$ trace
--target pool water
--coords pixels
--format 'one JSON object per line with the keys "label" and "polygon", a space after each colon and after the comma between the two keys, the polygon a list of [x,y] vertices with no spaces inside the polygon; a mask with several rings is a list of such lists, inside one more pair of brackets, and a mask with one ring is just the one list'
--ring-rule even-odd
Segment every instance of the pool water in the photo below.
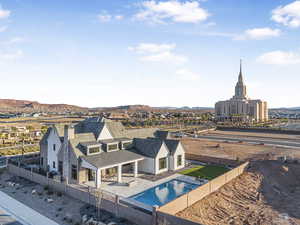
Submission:
{"label": "pool water", "polygon": [[200,185],[190,183],[183,181],[175,179],[174,179],[164,183],[146,190],[131,197],[130,198],[148,205],[155,206],[153,205],[161,206],[190,191],[197,188]]}

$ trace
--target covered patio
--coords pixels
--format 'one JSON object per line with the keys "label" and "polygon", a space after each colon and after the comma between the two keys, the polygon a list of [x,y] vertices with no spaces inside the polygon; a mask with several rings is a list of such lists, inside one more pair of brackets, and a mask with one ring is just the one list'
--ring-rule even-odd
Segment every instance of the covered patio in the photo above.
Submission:
{"label": "covered patio", "polygon": [[144,159],[142,156],[126,150],[119,150],[121,151],[106,152],[99,154],[81,157],[81,164],[79,172],[79,183],[83,183],[87,185],[97,187],[95,188],[100,188],[102,183],[109,178],[113,183],[114,181],[110,178],[116,178],[115,182],[119,184],[124,183],[122,178],[124,173],[126,176],[126,180],[128,183],[128,175],[132,173],[132,177],[136,178],[138,175],[138,162]]}

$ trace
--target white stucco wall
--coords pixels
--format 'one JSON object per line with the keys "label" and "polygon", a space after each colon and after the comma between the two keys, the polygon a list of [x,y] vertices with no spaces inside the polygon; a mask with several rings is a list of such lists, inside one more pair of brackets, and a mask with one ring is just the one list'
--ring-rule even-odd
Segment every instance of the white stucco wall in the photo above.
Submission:
{"label": "white stucco wall", "polygon": [[[183,168],[185,165],[185,153],[184,149],[181,144],[180,142],[179,145],[178,145],[176,150],[173,156],[170,155],[169,160],[170,166],[170,170],[177,170]],[[177,166],[177,161],[178,155],[182,155],[182,164],[181,166]]]}
{"label": "white stucco wall", "polygon": [[106,125],[105,125],[100,133],[98,137],[98,140],[112,139],[113,137],[109,131]]}
{"label": "white stucco wall", "polygon": [[[169,156],[169,152],[166,145],[165,144],[164,142],[163,145],[162,145],[160,150],[155,159],[155,174],[157,174],[165,172],[169,170],[169,162],[168,158]],[[165,169],[159,170],[159,159],[161,158],[165,158],[163,157],[167,157],[167,165]]]}
{"label": "white stucco wall", "polygon": [[[58,135],[54,128],[52,129],[48,138],[48,142],[47,159],[47,165],[49,166],[49,170],[52,171],[58,171],[58,162],[57,155],[61,147],[61,143]],[[53,149],[53,144],[57,145],[56,146],[55,151]],[[55,168],[53,168],[53,162],[55,162]]]}
{"label": "white stucco wall", "polygon": [[144,156],[144,160],[138,162],[138,169],[139,171],[148,173],[155,174],[155,160],[153,158],[145,157]]}

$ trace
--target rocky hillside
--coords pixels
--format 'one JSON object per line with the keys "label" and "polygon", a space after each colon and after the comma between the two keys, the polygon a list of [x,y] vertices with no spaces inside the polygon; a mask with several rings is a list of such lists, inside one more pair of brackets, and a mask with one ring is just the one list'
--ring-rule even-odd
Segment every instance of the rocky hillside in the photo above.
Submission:
{"label": "rocky hillside", "polygon": [[36,101],[21,100],[9,99],[0,99],[0,111],[3,112],[67,112],[65,111],[81,112],[88,111],[88,109],[86,108],[81,107],[72,105],[64,104],[43,104]]}

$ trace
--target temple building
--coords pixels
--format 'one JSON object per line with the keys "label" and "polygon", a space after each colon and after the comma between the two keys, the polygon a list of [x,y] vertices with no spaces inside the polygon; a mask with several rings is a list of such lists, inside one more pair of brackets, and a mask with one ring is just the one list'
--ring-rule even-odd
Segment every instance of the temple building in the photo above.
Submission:
{"label": "temple building", "polygon": [[235,95],[229,100],[224,101],[220,101],[215,104],[215,109],[216,119],[219,121],[224,121],[228,120],[235,121],[249,122],[256,121],[256,122],[263,121],[268,121],[268,113],[267,102],[260,100],[251,100],[247,95],[247,88],[244,82],[242,72],[242,63],[240,63],[240,70],[239,74],[238,81],[235,87]]}

